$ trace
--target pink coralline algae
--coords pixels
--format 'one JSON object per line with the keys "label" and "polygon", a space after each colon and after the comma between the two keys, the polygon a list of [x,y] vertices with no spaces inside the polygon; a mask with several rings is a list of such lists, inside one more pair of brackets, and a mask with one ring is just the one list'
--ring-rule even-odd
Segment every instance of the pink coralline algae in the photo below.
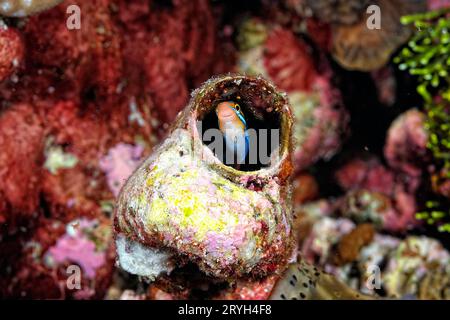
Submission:
{"label": "pink coralline algae", "polygon": [[23,59],[24,49],[24,45],[20,35],[15,29],[5,26],[1,20],[0,23],[0,82],[4,80],[8,77],[18,68],[21,63]]}
{"label": "pink coralline algae", "polygon": [[450,7],[450,1],[448,0],[428,0],[427,2],[428,8],[430,11],[433,10],[437,10],[446,8]]}
{"label": "pink coralline algae", "polygon": [[67,231],[63,236],[59,238],[56,244],[48,250],[47,257],[51,259],[54,263],[60,264],[68,262],[73,262],[78,264],[82,269],[86,277],[90,279],[94,278],[96,274],[96,270],[104,264],[106,260],[105,256],[105,252],[97,252],[95,243],[84,234],[82,230],[91,226],[92,222],[85,219],[78,221],[69,226],[70,230]]}
{"label": "pink coralline algae", "polygon": [[387,160],[390,166],[395,169],[405,173],[413,177],[417,177],[421,175],[422,169],[426,159],[427,153],[427,144],[428,136],[424,125],[425,115],[416,109],[411,109],[399,116],[392,124],[388,131],[384,153]]}
{"label": "pink coralline algae", "polygon": [[402,173],[395,172],[381,164],[379,160],[373,157],[366,159],[357,158],[348,162],[339,169],[335,174],[338,184],[346,191],[346,195],[341,199],[340,206],[340,210],[346,215],[351,216],[358,221],[370,221],[378,223],[381,228],[385,230],[396,231],[403,231],[417,224],[415,217],[417,208],[415,196],[420,180],[418,177],[409,177]]}
{"label": "pink coralline algae", "polygon": [[365,189],[390,195],[394,189],[394,173],[381,164],[374,156],[365,160],[360,157],[348,162],[335,173],[338,184],[345,190],[360,189]]}
{"label": "pink coralline algae", "polygon": [[328,160],[332,158],[340,148],[342,141],[346,134],[347,125],[349,120],[348,114],[345,110],[330,103],[332,99],[332,95],[329,90],[332,90],[325,78],[316,78],[315,91],[311,94],[305,94],[301,92],[294,92],[289,95],[291,102],[293,106],[293,110],[297,125],[294,129],[294,137],[296,141],[294,156],[297,169],[304,169],[321,159]]}
{"label": "pink coralline algae", "polygon": [[112,193],[116,196],[119,194],[120,190],[127,178],[131,175],[135,168],[139,165],[143,151],[143,147],[139,145],[135,146],[123,143],[119,143],[114,147],[110,149],[107,155],[100,159],[100,168],[106,173],[108,185]]}
{"label": "pink coralline algae", "polygon": [[18,230],[20,226],[28,225],[38,216],[39,196],[42,187],[39,183],[41,172],[39,165],[43,163],[43,143],[42,139],[44,134],[41,121],[34,111],[33,107],[27,104],[20,104],[11,107],[0,115],[0,209],[0,234],[7,233],[14,233]]}

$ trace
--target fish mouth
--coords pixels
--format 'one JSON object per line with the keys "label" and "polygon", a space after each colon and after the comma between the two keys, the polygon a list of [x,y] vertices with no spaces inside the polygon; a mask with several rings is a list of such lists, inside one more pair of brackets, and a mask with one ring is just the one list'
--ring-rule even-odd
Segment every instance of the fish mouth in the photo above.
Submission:
{"label": "fish mouth", "polygon": [[235,114],[233,110],[230,107],[218,106],[216,111],[218,119],[221,120],[225,120],[232,119]]}
{"label": "fish mouth", "polygon": [[219,120],[226,120],[228,121],[233,119],[234,114],[232,110],[228,110],[230,111],[221,111],[218,115]]}

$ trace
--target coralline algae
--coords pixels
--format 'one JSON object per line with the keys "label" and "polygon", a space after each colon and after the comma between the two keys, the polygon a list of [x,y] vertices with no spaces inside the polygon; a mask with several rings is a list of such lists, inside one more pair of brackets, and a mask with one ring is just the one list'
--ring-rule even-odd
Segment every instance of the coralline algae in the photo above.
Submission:
{"label": "coralline algae", "polygon": [[143,152],[143,147],[139,145],[135,146],[123,143],[120,143],[109,150],[108,154],[101,158],[99,164],[100,167],[106,174],[108,186],[113,194],[117,196],[126,180],[129,177],[139,164],[141,160],[141,156]]}
{"label": "coralline algae", "polygon": [[89,279],[94,279],[96,272],[96,270],[105,263],[106,259],[104,250],[97,250],[95,242],[86,235],[87,230],[94,228],[95,222],[84,219],[68,224],[66,233],[58,239],[57,243],[48,250],[46,257],[49,264],[61,264],[67,262],[75,262],[83,269],[85,276]]}

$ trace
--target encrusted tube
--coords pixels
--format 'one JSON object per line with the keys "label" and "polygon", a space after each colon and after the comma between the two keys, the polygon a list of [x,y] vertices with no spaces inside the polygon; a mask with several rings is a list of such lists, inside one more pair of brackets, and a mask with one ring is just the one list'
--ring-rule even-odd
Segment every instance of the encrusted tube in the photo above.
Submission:
{"label": "encrusted tube", "polygon": [[[289,178],[292,170],[292,148],[291,137],[292,115],[286,96],[278,91],[271,83],[259,77],[223,76],[210,80],[193,92],[190,103],[178,116],[168,136],[140,166],[128,180],[120,193],[115,211],[114,225],[119,265],[129,272],[152,279],[169,274],[175,269],[188,264],[195,264],[201,273],[219,280],[232,280],[254,277],[261,278],[274,273],[281,274],[286,268],[293,251],[291,194]],[[270,163],[264,165],[260,164],[238,169],[221,161],[203,140],[205,129],[216,127],[215,108],[219,102],[225,100],[238,101],[247,119],[247,124],[255,128],[279,130],[279,145],[271,150]]]}

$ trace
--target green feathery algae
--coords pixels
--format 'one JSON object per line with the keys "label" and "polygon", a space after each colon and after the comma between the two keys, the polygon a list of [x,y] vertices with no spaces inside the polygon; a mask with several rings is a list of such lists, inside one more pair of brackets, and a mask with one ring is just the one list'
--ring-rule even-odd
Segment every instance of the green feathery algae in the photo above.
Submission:
{"label": "green feathery algae", "polygon": [[[445,9],[416,14],[402,17],[401,22],[405,24],[413,24],[417,29],[408,44],[393,61],[399,65],[399,69],[406,70],[412,75],[417,77],[418,81],[417,91],[424,100],[424,111],[426,115],[425,127],[429,134],[427,146],[433,155],[434,161],[441,173],[441,179],[450,179],[450,49],[450,7]],[[440,199],[436,198],[426,201],[424,210],[416,214],[417,218],[425,221],[429,224],[437,224],[440,231],[450,232],[450,211],[448,207],[448,199]]]}

